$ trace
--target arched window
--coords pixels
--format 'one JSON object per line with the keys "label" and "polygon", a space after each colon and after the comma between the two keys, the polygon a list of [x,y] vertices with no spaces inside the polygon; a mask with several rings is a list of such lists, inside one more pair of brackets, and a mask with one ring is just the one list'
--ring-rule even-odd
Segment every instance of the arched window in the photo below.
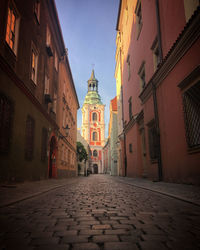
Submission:
{"label": "arched window", "polygon": [[92,135],[93,141],[97,141],[97,132],[93,132],[93,137]]}
{"label": "arched window", "polygon": [[97,157],[98,153],[97,154],[97,150],[94,150],[93,152],[93,156],[96,157]]}
{"label": "arched window", "polygon": [[93,122],[94,121],[98,120],[97,119],[97,113],[95,111],[92,115]]}

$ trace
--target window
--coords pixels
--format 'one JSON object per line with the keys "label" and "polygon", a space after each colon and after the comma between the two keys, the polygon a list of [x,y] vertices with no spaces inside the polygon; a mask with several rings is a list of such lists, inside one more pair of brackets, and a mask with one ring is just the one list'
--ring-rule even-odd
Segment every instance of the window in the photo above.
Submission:
{"label": "window", "polygon": [[93,136],[92,137],[93,141],[97,141],[97,132],[93,132]]}
{"label": "window", "polygon": [[51,35],[50,30],[48,25],[47,24],[46,31],[46,47],[47,53],[49,56],[49,57],[53,56],[53,52],[51,46]]}
{"label": "window", "polygon": [[36,85],[37,81],[37,72],[38,56],[36,51],[33,47],[31,53],[31,79]]}
{"label": "window", "polygon": [[138,40],[141,31],[142,25],[142,13],[141,2],[142,1],[138,0],[138,2],[137,2],[135,11],[136,17],[137,34],[137,38]]}
{"label": "window", "polygon": [[55,50],[54,61],[54,66],[56,70],[57,72],[58,70],[58,56],[56,51]]}
{"label": "window", "polygon": [[130,56],[129,54],[127,58],[128,70],[128,79],[129,81],[131,76],[130,67]]}
{"label": "window", "polygon": [[132,153],[132,144],[129,144],[129,152]]}
{"label": "window", "polygon": [[151,121],[148,125],[148,130],[149,144],[149,148],[150,156],[151,160],[157,160],[158,156],[159,148],[159,139],[158,134],[156,130],[156,127],[154,119],[153,121]]}
{"label": "window", "polygon": [[128,101],[129,103],[129,119],[131,120],[133,115],[132,114],[132,97],[130,97]]}
{"label": "window", "polygon": [[6,41],[9,46],[13,51],[16,55],[17,47],[17,40],[19,25],[19,18],[17,14],[16,9],[12,6],[14,5],[9,5],[8,10],[7,22],[6,31]]}
{"label": "window", "polygon": [[145,70],[145,62],[143,61],[138,72],[139,78],[140,76],[140,81],[141,89],[143,90],[146,84],[146,82],[145,77],[146,79]]}
{"label": "window", "polygon": [[57,101],[57,93],[54,93],[53,104],[53,111],[56,115]]}
{"label": "window", "polygon": [[46,45],[49,46],[50,46],[51,42],[51,36],[50,31],[48,26],[47,25],[46,32]]}
{"label": "window", "polygon": [[0,153],[5,153],[9,151],[10,141],[11,133],[11,129],[13,117],[13,104],[9,99],[8,101],[7,97],[0,93]]}
{"label": "window", "polygon": [[35,0],[34,7],[34,12],[36,19],[39,24],[40,21],[40,1],[39,0]]}
{"label": "window", "polygon": [[187,143],[190,149],[198,146],[200,146],[200,81],[197,82],[197,83],[184,92],[183,97],[184,113],[186,132]]}
{"label": "window", "polygon": [[161,58],[159,50],[157,36],[156,39],[155,39],[151,48],[153,52],[153,56],[154,70],[156,71],[160,62],[161,62]]}
{"label": "window", "polygon": [[93,152],[93,156],[96,157],[98,156],[97,150],[94,150]]}
{"label": "window", "polygon": [[49,94],[49,78],[46,74],[45,76],[45,85],[44,94]]}
{"label": "window", "polygon": [[95,121],[97,120],[97,113],[95,111],[92,115],[92,120]]}
{"label": "window", "polygon": [[41,161],[42,161],[44,162],[47,158],[47,143],[48,135],[47,130],[46,128],[42,128],[42,136],[41,140],[42,138],[41,147]]}
{"label": "window", "polygon": [[25,159],[30,160],[32,160],[33,156],[34,142],[34,137],[35,123],[34,119],[30,116],[28,114],[26,122],[25,137]]}

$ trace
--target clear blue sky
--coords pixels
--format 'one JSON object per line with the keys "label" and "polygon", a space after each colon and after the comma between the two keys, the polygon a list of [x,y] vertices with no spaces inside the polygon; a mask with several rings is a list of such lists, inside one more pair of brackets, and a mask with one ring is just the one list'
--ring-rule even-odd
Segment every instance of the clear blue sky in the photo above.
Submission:
{"label": "clear blue sky", "polygon": [[66,48],[68,48],[68,52],[69,60],[74,81],[80,105],[80,108],[78,112],[78,127],[81,127],[81,110],[85,96],[87,92],[87,81],[90,77],[92,69],[94,64],[95,75],[99,82],[99,92],[102,102],[106,105],[105,110],[106,133],[105,136],[107,137],[109,114],[109,104],[111,99],[115,97],[116,93],[116,84],[114,76],[115,68],[115,49],[116,27],[119,3],[119,0],[55,0]]}

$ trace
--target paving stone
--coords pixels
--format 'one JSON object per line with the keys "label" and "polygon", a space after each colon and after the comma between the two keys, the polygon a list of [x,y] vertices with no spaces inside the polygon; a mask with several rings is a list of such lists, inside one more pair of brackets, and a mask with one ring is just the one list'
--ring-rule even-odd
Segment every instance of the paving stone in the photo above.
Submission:
{"label": "paving stone", "polygon": [[80,225],[96,225],[100,224],[100,222],[95,220],[89,220],[87,221],[80,221]]}
{"label": "paving stone", "polygon": [[129,231],[125,229],[117,229],[113,230],[105,230],[105,235],[126,235],[130,234],[130,231]]}
{"label": "paving stone", "polygon": [[104,242],[112,242],[119,241],[119,237],[118,239],[117,235],[98,235],[93,237],[93,242],[99,243]]}
{"label": "paving stone", "polygon": [[31,232],[31,233],[30,237],[33,238],[48,238],[52,237],[53,233],[54,232],[40,232],[34,231],[36,232]]}
{"label": "paving stone", "polygon": [[104,245],[104,250],[139,250],[136,244],[135,244],[128,242],[106,242]]}
{"label": "paving stone", "polygon": [[93,225],[92,228],[94,230],[100,230],[103,229],[101,230],[106,229],[111,229],[111,225],[107,224],[103,225]]}
{"label": "paving stone", "polygon": [[93,243],[81,243],[79,244],[73,244],[73,250],[100,250],[100,248],[97,244]]}
{"label": "paving stone", "polygon": [[103,230],[87,230],[81,229],[83,230],[80,230],[79,234],[82,235],[90,235],[88,236],[97,235],[102,235],[103,234]]}
{"label": "paving stone", "polygon": [[[161,242],[155,241],[149,240],[151,241],[140,242],[139,244],[142,250],[153,250],[157,249],[162,250],[166,250],[168,249],[166,245],[165,245]],[[174,250],[180,250],[182,249],[182,250],[185,248],[178,249],[179,248],[174,248]]]}
{"label": "paving stone", "polygon": [[61,244],[66,243],[87,243],[88,241],[88,237],[82,236],[78,236],[80,235],[76,236],[72,235],[73,236],[64,236],[61,241]]}
{"label": "paving stone", "polygon": [[121,235],[119,236],[121,241],[124,242],[131,242],[138,243],[140,240],[141,239],[137,236],[139,235],[129,235],[131,236],[127,235]]}
{"label": "paving stone", "polygon": [[66,245],[62,245],[52,244],[50,245],[42,246],[34,248],[34,250],[55,250],[53,249],[58,250],[69,250],[70,249],[70,245],[64,244]]}
{"label": "paving stone", "polygon": [[59,240],[59,238],[57,237],[53,237],[49,238],[40,238],[32,239],[30,243],[31,246],[36,246],[47,245],[54,244],[58,244]]}
{"label": "paving stone", "polygon": [[112,225],[113,229],[130,229],[130,230],[135,228],[131,225],[121,224],[114,224]]}
{"label": "paving stone", "polygon": [[78,233],[78,231],[76,230],[66,230],[64,231],[58,231],[54,232],[53,236],[63,237],[64,236],[68,236],[77,235]]}

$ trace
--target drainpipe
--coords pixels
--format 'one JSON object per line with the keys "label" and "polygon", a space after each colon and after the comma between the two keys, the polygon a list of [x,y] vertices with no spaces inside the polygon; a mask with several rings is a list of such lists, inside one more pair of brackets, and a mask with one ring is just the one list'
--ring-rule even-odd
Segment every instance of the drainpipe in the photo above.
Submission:
{"label": "drainpipe", "polygon": [[158,180],[161,181],[162,181],[163,174],[162,173],[162,163],[161,152],[160,137],[159,120],[158,111],[157,100],[156,91],[156,87],[152,81],[152,90],[153,96],[154,110],[155,122],[157,135],[158,137]]}
{"label": "drainpipe", "polygon": [[[156,87],[153,81],[152,84],[153,101],[154,105],[154,112],[155,120],[156,130],[158,138],[158,180],[161,181],[162,181],[163,176],[162,165],[161,149],[160,138],[159,118],[158,111],[157,96],[156,91]],[[158,46],[160,57],[160,62],[162,62],[163,58],[162,47],[161,34],[160,21],[159,4],[159,0],[155,0],[156,10],[157,31],[158,42]]]}

